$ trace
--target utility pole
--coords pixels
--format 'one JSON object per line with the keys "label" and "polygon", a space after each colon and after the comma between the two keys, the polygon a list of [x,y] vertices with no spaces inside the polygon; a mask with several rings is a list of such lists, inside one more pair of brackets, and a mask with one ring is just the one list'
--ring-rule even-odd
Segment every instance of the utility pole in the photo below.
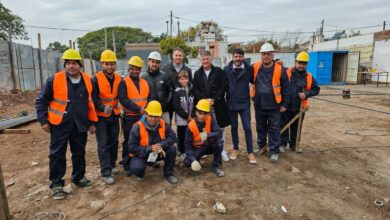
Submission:
{"label": "utility pole", "polygon": [[172,11],[171,9],[170,16],[170,37],[172,37],[173,23],[173,16]]}
{"label": "utility pole", "polygon": [[386,21],[383,21],[383,31],[387,30],[386,29]]}
{"label": "utility pole", "polygon": [[169,35],[169,33],[168,28],[169,30],[168,25],[169,21],[166,21],[167,29],[166,34],[167,38]]}
{"label": "utility pole", "polygon": [[107,49],[107,30],[108,29],[104,28],[105,38],[105,49]]}
{"label": "utility pole", "polygon": [[42,63],[41,46],[41,36],[39,32],[38,35],[38,62],[39,70],[40,80],[41,88],[43,88],[43,76]]}
{"label": "utility pole", "polygon": [[72,40],[69,40],[69,48],[73,48]]}
{"label": "utility pole", "polygon": [[113,48],[115,55],[116,53],[116,49],[115,36],[114,31],[112,31],[113,44]]}
{"label": "utility pole", "polygon": [[322,43],[324,36],[323,38],[324,24],[324,18],[321,23],[321,27],[320,31],[321,41]]}
{"label": "utility pole", "polygon": [[75,49],[75,42],[73,40],[72,45],[73,43],[73,49]]}
{"label": "utility pole", "polygon": [[315,38],[315,32],[313,32],[312,41],[312,45],[311,46],[312,48],[310,49],[314,50]]}
{"label": "utility pole", "polygon": [[178,36],[180,36],[180,23],[181,22],[177,21],[178,32]]}

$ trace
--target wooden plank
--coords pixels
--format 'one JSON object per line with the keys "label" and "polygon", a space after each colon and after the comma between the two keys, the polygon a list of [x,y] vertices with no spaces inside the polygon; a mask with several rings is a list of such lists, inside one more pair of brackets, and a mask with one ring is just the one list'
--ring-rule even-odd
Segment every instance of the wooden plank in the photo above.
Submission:
{"label": "wooden plank", "polygon": [[2,173],[1,162],[0,165],[0,219],[8,220],[11,219],[10,214],[8,203],[8,201],[6,193],[4,181]]}
{"label": "wooden plank", "polygon": [[3,132],[9,134],[27,134],[31,132],[31,130],[29,129],[4,129]]}

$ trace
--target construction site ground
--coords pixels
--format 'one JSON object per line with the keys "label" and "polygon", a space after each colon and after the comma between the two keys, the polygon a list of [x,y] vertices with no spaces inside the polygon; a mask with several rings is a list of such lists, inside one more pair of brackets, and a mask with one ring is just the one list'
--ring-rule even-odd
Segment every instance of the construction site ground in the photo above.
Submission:
{"label": "construction site ground", "polygon": [[[30,134],[0,134],[0,158],[12,219],[31,219],[39,213],[52,212],[63,212],[67,219],[125,219],[333,219],[390,219],[390,203],[386,203],[390,197],[390,115],[312,99],[304,121],[301,145],[303,153],[297,154],[290,151],[281,154],[279,162],[272,164],[267,156],[257,156],[259,162],[255,165],[248,163],[244,140],[244,133],[240,124],[241,155],[237,160],[223,163],[226,176],[222,178],[216,177],[211,168],[212,155],[201,160],[202,172],[195,174],[183,167],[178,156],[175,170],[179,181],[177,185],[168,184],[162,177],[162,169],[148,168],[144,182],[138,182],[135,177],[125,177],[120,167],[121,174],[116,176],[116,184],[111,186],[103,184],[100,175],[95,136],[89,135],[86,149],[87,171],[86,176],[93,181],[94,187],[88,190],[72,186],[72,192],[62,201],[52,201],[48,175],[49,134],[41,130],[40,125],[36,122],[25,125],[20,128],[31,129]],[[34,98],[37,93],[23,93],[18,95],[1,94],[0,118],[15,116],[20,111],[34,111]],[[351,99],[344,99],[340,96],[324,96],[319,98],[383,111],[390,112],[390,95],[352,95]],[[365,86],[349,86],[352,94],[361,93],[390,93],[390,86],[381,85],[378,89],[373,85]],[[322,87],[321,94],[341,94],[340,89],[346,86],[339,86],[331,88]],[[228,209],[225,214],[214,212],[211,207],[214,202],[220,202]],[[67,161],[66,185],[70,184],[70,175],[72,167],[68,148]],[[226,150],[231,149],[230,126],[226,130]],[[252,109],[253,140],[256,144],[256,136],[254,114]],[[375,200],[385,203],[380,207],[374,204]]]}

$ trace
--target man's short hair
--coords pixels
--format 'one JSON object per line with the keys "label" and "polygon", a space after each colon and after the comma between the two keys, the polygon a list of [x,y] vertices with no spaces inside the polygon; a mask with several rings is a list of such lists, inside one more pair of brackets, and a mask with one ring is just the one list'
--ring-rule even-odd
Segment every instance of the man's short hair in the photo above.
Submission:
{"label": "man's short hair", "polygon": [[180,51],[184,56],[184,50],[182,49],[183,48],[177,47],[172,50],[172,54],[176,53],[174,52],[176,51]]}
{"label": "man's short hair", "polygon": [[232,55],[237,54],[239,54],[243,56],[244,54],[244,50],[241,48],[234,48],[232,52]]}
{"label": "man's short hair", "polygon": [[210,51],[205,51],[201,53],[201,57],[206,56],[210,56],[211,58],[212,55]]}
{"label": "man's short hair", "polygon": [[189,75],[187,71],[185,70],[181,70],[178,74],[177,78],[179,79],[182,78],[187,78],[188,80],[189,76]]}

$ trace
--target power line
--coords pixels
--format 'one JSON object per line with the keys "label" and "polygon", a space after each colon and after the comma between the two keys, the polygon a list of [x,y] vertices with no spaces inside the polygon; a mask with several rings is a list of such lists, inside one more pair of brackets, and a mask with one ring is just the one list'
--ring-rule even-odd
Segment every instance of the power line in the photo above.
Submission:
{"label": "power line", "polygon": [[70,31],[86,32],[89,32],[93,30],[79,29],[71,29],[67,28],[51,27],[42,26],[30,25],[23,25],[26,27],[38,29],[46,29],[55,30]]}

